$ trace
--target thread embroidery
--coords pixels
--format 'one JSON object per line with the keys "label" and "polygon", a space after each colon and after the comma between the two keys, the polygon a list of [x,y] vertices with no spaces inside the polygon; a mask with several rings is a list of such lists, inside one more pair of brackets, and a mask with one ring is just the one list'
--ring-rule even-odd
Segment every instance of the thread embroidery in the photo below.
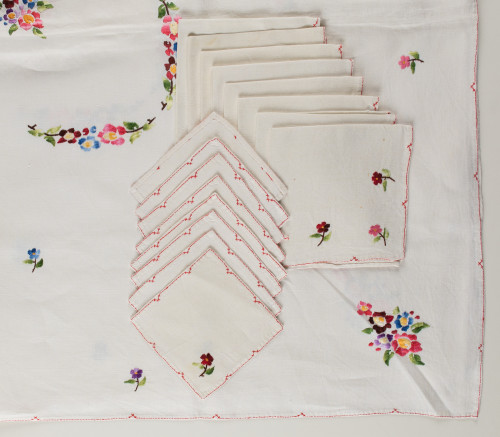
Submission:
{"label": "thread embroidery", "polygon": [[40,14],[46,10],[53,9],[53,5],[42,1],[36,1],[22,0],[22,4],[19,4],[21,0],[3,0],[0,4],[0,10],[1,12],[4,6],[6,9],[3,15],[0,13],[0,22],[3,22],[4,26],[9,26],[8,31],[9,35],[11,35],[15,32],[20,29],[27,31],[31,30],[34,35],[46,40],[46,37],[41,30],[44,26]]}
{"label": "thread embroidery", "polygon": [[319,238],[321,239],[318,244],[317,246],[319,246],[324,242],[326,242],[330,240],[332,233],[333,232],[328,232],[330,228],[330,224],[329,224],[324,221],[316,225],[316,230],[317,232],[311,235],[310,234],[310,238]]}
{"label": "thread embroidery", "polygon": [[24,261],[25,264],[33,264],[32,274],[37,268],[39,268],[43,267],[44,262],[42,257],[39,261],[38,261],[41,251],[40,249],[33,248],[27,251],[29,258],[25,260]]}
{"label": "thread embroidery", "polygon": [[212,366],[214,359],[210,353],[200,355],[201,363],[193,362],[192,365],[195,366],[199,367],[202,371],[202,372],[199,376],[199,377],[203,377],[206,375],[210,375],[214,372],[215,366]]}
{"label": "thread embroidery", "polygon": [[399,62],[398,63],[400,66],[402,70],[409,68],[410,68],[413,75],[415,73],[416,63],[417,62],[424,63],[424,62],[420,57],[420,53],[416,51],[412,51],[408,53],[411,56],[402,55]]}
{"label": "thread embroidery", "polygon": [[142,377],[143,373],[143,370],[138,368],[133,368],[135,369],[130,370],[131,379],[124,381],[125,384],[136,384],[136,386],[134,391],[138,391],[139,386],[144,386],[146,383],[146,376]]}

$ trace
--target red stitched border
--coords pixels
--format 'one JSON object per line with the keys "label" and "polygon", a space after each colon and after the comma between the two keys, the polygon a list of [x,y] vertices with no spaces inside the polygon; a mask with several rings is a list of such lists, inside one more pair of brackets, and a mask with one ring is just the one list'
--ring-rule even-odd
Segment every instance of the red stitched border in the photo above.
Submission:
{"label": "red stitched border", "polygon": [[[283,326],[273,314],[258,298],[248,287],[227,265],[218,255],[213,249],[209,248],[185,271],[180,275],[165,288],[157,294],[157,296],[148,303],[136,314],[132,317],[131,322],[147,343],[151,345],[153,349],[165,362],[175,372],[176,372],[201,399],[205,399],[225,384],[230,378],[278,335],[283,330]],[[248,292],[252,294],[254,303],[260,304],[264,310],[268,312],[273,318],[280,328],[272,337],[257,350],[253,350],[251,356],[233,371],[225,376],[225,380],[218,386],[206,395],[203,398],[196,390],[184,377],[184,373],[178,370],[171,364],[167,360],[155,347],[155,343],[148,340],[137,325],[134,323],[134,319],[155,302],[159,301],[162,294],[179,279],[185,275],[190,274],[195,265],[210,252],[215,255],[218,260],[226,267],[226,274],[234,276]]]}
{"label": "red stitched border", "polygon": [[389,258],[371,258],[359,259],[355,256],[348,260],[330,261],[318,261],[306,263],[293,264],[289,265],[285,263],[285,267],[290,268],[294,268],[314,265],[319,264],[335,265],[350,264],[358,264],[370,262],[380,262],[381,264],[389,262],[398,262],[404,259],[406,251],[406,241],[407,219],[407,209],[409,189],[408,185],[409,179],[409,172],[412,153],[413,141],[413,137],[414,131],[412,126],[411,129],[411,141],[409,145],[405,146],[409,153],[406,172],[406,189],[405,200],[401,203],[405,211],[405,216],[403,232],[403,254],[402,258],[391,259]]}

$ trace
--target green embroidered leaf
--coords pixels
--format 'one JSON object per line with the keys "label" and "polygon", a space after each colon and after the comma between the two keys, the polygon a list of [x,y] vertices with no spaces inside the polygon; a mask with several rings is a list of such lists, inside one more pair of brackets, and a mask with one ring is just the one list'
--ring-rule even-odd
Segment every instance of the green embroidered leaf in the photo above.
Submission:
{"label": "green embroidered leaf", "polygon": [[140,132],[137,132],[133,133],[130,137],[130,142],[133,143],[141,136],[141,133]]}
{"label": "green embroidered leaf", "polygon": [[389,232],[385,227],[383,233],[383,234],[386,240],[389,238]]}
{"label": "green embroidered leaf", "polygon": [[165,5],[161,4],[158,8],[158,17],[159,19],[163,18],[166,14],[166,10]]}
{"label": "green embroidered leaf", "polygon": [[164,79],[163,82],[164,87],[166,91],[170,93],[171,87],[171,81],[168,79]]}
{"label": "green embroidered leaf", "polygon": [[37,28],[33,27],[32,31],[35,36],[38,36],[43,39],[46,39],[46,36],[44,36],[42,31]]}
{"label": "green embroidered leaf", "polygon": [[382,185],[383,187],[384,193],[387,189],[387,180],[384,180]]}
{"label": "green embroidered leaf", "polygon": [[146,383],[146,377],[143,377],[141,381],[139,382],[139,386],[144,386]]}
{"label": "green embroidered leaf", "polygon": [[199,363],[193,362],[192,365],[195,366],[199,366]]}
{"label": "green embroidered leaf", "polygon": [[41,268],[43,265],[43,259],[44,258],[40,259],[40,261],[36,263],[36,268]]}
{"label": "green embroidered leaf", "polygon": [[28,133],[34,136],[40,136],[44,135],[43,132],[37,129],[35,130],[28,130]]}
{"label": "green embroidered leaf", "polygon": [[55,7],[51,4],[46,4],[43,6],[47,9],[52,9]]}
{"label": "green embroidered leaf", "polygon": [[310,235],[310,238],[321,238],[322,236],[321,234],[317,233]]}
{"label": "green embroidered leaf", "polygon": [[420,323],[413,324],[411,328],[412,332],[416,334],[417,334],[424,329],[429,327],[431,326],[426,323],[422,322],[418,322]]}
{"label": "green embroidered leaf", "polygon": [[410,65],[410,67],[413,75],[415,72],[415,61],[412,61]]}
{"label": "green embroidered leaf", "polygon": [[168,8],[171,10],[177,10],[180,8],[174,4],[175,3],[170,2],[168,3],[167,4]]}
{"label": "green embroidered leaf", "polygon": [[37,3],[37,7],[43,6],[44,5],[44,1],[38,1]]}
{"label": "green embroidered leaf", "polygon": [[371,334],[373,332],[373,328],[367,328],[361,331],[366,334]]}
{"label": "green embroidered leaf", "polygon": [[324,239],[325,242],[329,240],[331,238],[332,232],[331,232],[325,236]]}
{"label": "green embroidered leaf", "polygon": [[130,379],[125,381],[124,382],[124,383],[129,384],[134,384],[136,381],[134,379]]}
{"label": "green embroidered leaf", "polygon": [[424,361],[423,363],[421,359],[421,357],[417,354],[413,354],[413,353],[409,355],[410,360],[413,364],[418,365],[425,365]]}
{"label": "green embroidered leaf", "polygon": [[394,354],[394,352],[387,350],[386,350],[384,354],[383,359],[386,365],[389,366],[389,363],[392,358],[393,358]]}
{"label": "green embroidered leaf", "polygon": [[50,134],[58,134],[60,131],[62,126],[57,126],[59,127],[54,127],[47,130],[47,133]]}
{"label": "green embroidered leaf", "polygon": [[416,59],[420,59],[419,57],[419,53],[415,51],[411,51],[410,53],[409,51],[410,56],[411,56]]}
{"label": "green embroidered leaf", "polygon": [[128,130],[134,130],[139,128],[139,125],[137,123],[133,122],[123,122],[124,127]]}
{"label": "green embroidered leaf", "polygon": [[173,106],[173,97],[169,95],[168,97],[167,95],[166,102],[166,106],[167,110],[170,110]]}
{"label": "green embroidered leaf", "polygon": [[10,36],[11,35],[16,31],[17,31],[19,27],[15,24],[14,24],[9,28],[8,32]]}
{"label": "green embroidered leaf", "polygon": [[35,263],[35,261],[30,259],[27,259],[23,261],[25,264],[31,264]]}
{"label": "green embroidered leaf", "polygon": [[382,236],[378,236],[374,238],[373,242],[376,243],[379,241],[380,241],[381,237]]}
{"label": "green embroidered leaf", "polygon": [[147,123],[142,127],[143,131],[145,131],[149,130],[154,127],[154,124],[152,123]]}
{"label": "green embroidered leaf", "polygon": [[50,136],[46,136],[45,139],[48,142],[53,146],[55,147],[56,143],[54,138]]}
{"label": "green embroidered leaf", "polygon": [[207,369],[208,370],[204,373],[207,375],[211,375],[214,371],[215,367],[214,367]]}
{"label": "green embroidered leaf", "polygon": [[173,88],[171,95],[174,96],[175,96],[176,92],[176,85],[174,85]]}
{"label": "green embroidered leaf", "polygon": [[391,175],[390,171],[387,169],[382,169],[382,172],[384,176],[390,177]]}
{"label": "green embroidered leaf", "polygon": [[398,315],[400,313],[400,309],[398,305],[393,311],[393,315]]}

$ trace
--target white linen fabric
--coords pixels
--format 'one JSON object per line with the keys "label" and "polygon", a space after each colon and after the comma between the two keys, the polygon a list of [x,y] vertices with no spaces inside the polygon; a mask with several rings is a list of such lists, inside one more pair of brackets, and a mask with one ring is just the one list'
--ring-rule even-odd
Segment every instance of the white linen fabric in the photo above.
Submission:
{"label": "white linen fabric", "polygon": [[[281,324],[255,297],[251,291],[213,249],[209,249],[155,299],[149,302],[133,319],[133,324],[153,348],[177,374],[181,376],[201,399],[207,397],[225,383],[282,330]],[[213,365],[209,370],[201,364],[192,362],[209,349]],[[222,323],[213,323],[218,319]]]}
{"label": "white linen fabric", "polygon": [[[236,21],[229,19],[195,20],[181,20],[179,27],[179,45],[185,48],[179,52],[177,61],[179,76],[177,83],[177,90],[180,101],[176,111],[176,138],[180,139],[196,124],[197,120],[191,120],[190,112],[192,108],[188,104],[196,101],[194,97],[199,90],[191,87],[197,87],[199,70],[199,56],[202,50],[210,48],[217,49],[242,48],[256,46],[267,46],[283,44],[312,43],[318,43],[325,42],[325,30],[319,26],[319,17],[271,17],[264,19],[249,18]],[[306,28],[298,33],[288,32],[292,29]],[[224,32],[219,31],[220,27],[224,27]],[[286,30],[286,32],[279,32],[279,30]]]}
{"label": "white linen fabric", "polygon": [[[231,378],[230,381],[205,399],[199,399],[179,376],[153,351],[130,321],[128,297],[134,291],[129,272],[138,237],[135,199],[127,191],[143,170],[149,168],[176,143],[174,111],[180,101],[176,94],[172,111],[160,111],[164,93],[165,51],[160,27],[168,25],[158,20],[158,1],[141,2],[141,13],[137,13],[137,2],[54,2],[54,8],[42,14],[46,40],[22,29],[8,35],[9,26],[1,26],[2,130],[0,173],[0,261],[4,278],[0,284],[2,361],[5,370],[0,390],[0,421],[121,420],[137,421],[137,419],[245,419],[245,418],[326,417],[390,414],[474,419],[478,417],[482,378],[481,365],[483,356],[483,257],[481,248],[481,176],[477,140],[476,89],[477,13],[475,0],[309,0],[308,2],[254,0],[253,2],[178,0],[179,16],[197,19],[193,32],[248,32],[237,17],[252,17],[253,24],[263,27],[270,16],[321,14],[329,41],[342,42],[344,57],[355,59],[354,75],[364,76],[364,94],[381,95],[381,108],[397,114],[399,123],[414,125],[414,146],[409,178],[406,254],[398,269],[290,269],[278,297],[282,308],[279,318],[285,329]],[[175,369],[184,372],[200,370],[193,378],[197,384],[213,384],[209,377],[219,377],[219,357],[233,352],[232,345],[222,341],[232,329],[197,318],[190,304],[179,333],[183,347],[192,347]],[[143,125],[149,117],[155,125],[131,145],[126,136],[110,128],[104,134],[109,140],[115,136],[128,140],[121,145],[101,142],[100,149],[82,150],[78,141],[53,145],[26,132],[36,123],[36,129],[46,131],[61,126],[81,131],[96,126],[96,138],[106,124],[122,127],[123,120]],[[388,337],[377,339],[400,326],[424,322],[430,326],[415,334],[410,326],[406,335],[417,335],[423,366],[395,353],[388,366],[383,362]],[[215,358],[213,375],[198,377],[202,371],[191,364],[208,352]],[[211,320],[216,313],[209,304],[232,303],[210,289],[199,307],[206,305]],[[147,384],[138,387],[122,383],[130,378],[130,369],[141,368]],[[33,266],[22,263],[34,246],[45,263],[32,273]],[[380,314],[371,323],[366,313],[385,312],[392,328],[368,334],[361,331],[383,328]],[[230,313],[237,326],[245,317],[254,320],[243,306]],[[184,289],[198,293],[208,289],[199,282],[186,283]],[[392,338],[402,354],[410,342],[409,337]],[[155,304],[176,312],[165,292]],[[200,345],[183,340],[197,326]],[[414,75],[405,58],[419,51]],[[280,329],[274,317],[258,348],[274,330]],[[238,338],[234,350],[238,357],[247,335]],[[220,284],[228,295],[240,283]],[[194,150],[206,141],[218,136],[231,149],[229,142],[217,134],[199,141]],[[179,62],[185,54],[177,37]],[[243,219],[237,206],[223,199]],[[268,324],[264,319],[255,329],[258,332]],[[328,196],[329,187],[314,187]],[[310,111],[298,103],[295,111]],[[210,276],[220,276],[210,264]],[[183,80],[181,63],[176,78]],[[205,19],[224,17],[222,22]]]}
{"label": "white linen fabric", "polygon": [[300,95],[323,94],[342,94],[346,95],[355,94],[361,94],[363,83],[362,77],[348,76],[332,76],[328,77],[315,77],[268,80],[226,83],[222,94],[215,98],[223,99],[222,105],[224,118],[236,126],[238,121],[238,99],[241,97],[246,97],[272,95]]}

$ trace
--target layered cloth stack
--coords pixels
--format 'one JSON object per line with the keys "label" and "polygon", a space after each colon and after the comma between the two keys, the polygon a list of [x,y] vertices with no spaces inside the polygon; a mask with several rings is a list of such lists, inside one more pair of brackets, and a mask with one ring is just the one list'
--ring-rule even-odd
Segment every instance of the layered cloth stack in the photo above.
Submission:
{"label": "layered cloth stack", "polygon": [[[2,102],[8,102],[0,174],[4,175],[1,261],[5,271],[0,288],[3,362],[8,371],[0,389],[0,420],[109,419],[219,419],[407,414],[446,417],[478,417],[483,343],[483,277],[476,105],[477,10],[475,0],[311,0],[306,3],[256,0],[250,5],[232,0],[146,1],[139,16],[131,0],[114,3],[91,1],[50,7],[44,2],[9,2],[9,12],[1,10],[2,81],[17,85],[3,88]],[[112,25],[102,16],[120,18]]]}

